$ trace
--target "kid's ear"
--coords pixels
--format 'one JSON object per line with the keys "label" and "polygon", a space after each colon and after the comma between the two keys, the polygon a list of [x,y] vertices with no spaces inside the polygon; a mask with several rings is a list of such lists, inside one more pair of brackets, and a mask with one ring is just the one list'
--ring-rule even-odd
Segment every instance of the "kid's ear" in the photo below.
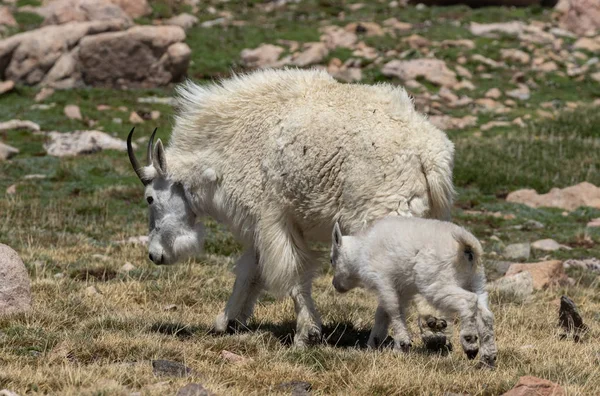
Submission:
{"label": "kid's ear", "polygon": [[332,240],[335,247],[337,248],[341,247],[342,243],[342,235],[339,224],[336,220],[333,231],[332,236]]}

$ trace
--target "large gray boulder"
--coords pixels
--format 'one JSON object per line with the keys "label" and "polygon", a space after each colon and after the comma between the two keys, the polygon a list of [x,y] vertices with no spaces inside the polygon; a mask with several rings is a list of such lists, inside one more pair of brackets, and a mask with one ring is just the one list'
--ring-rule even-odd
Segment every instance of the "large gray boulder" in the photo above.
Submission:
{"label": "large gray boulder", "polygon": [[8,80],[29,85],[33,85],[42,82],[47,74],[51,74],[65,76],[52,70],[55,65],[64,66],[64,61],[58,62],[63,55],[67,55],[74,51],[80,40],[85,36],[110,31],[120,30],[128,26],[126,21],[120,20],[108,20],[106,21],[78,22],[61,25],[52,25],[15,35],[0,41],[0,80]]}
{"label": "large gray boulder", "polygon": [[183,41],[186,37],[183,29],[178,26],[136,26],[126,31],[107,33],[84,37],[81,41],[79,47],[79,60],[84,82],[89,85],[119,88],[140,87],[153,87],[179,81],[184,77],[189,63],[191,50]]}
{"label": "large gray boulder", "polygon": [[0,315],[22,312],[29,310],[31,305],[30,282],[27,271],[22,261],[17,253],[12,249],[6,245],[0,243]]}

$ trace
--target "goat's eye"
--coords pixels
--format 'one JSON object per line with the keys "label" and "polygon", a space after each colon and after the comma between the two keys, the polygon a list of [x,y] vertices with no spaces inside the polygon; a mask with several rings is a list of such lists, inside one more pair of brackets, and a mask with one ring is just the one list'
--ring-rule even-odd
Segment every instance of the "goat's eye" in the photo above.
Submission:
{"label": "goat's eye", "polygon": [[147,200],[148,204],[152,204],[154,200],[153,201],[153,197],[149,196],[146,200]]}

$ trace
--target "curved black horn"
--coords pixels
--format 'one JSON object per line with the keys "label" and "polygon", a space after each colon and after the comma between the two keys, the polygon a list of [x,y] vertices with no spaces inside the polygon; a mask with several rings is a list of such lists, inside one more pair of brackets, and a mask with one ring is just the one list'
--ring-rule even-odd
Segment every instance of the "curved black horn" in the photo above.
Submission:
{"label": "curved black horn", "polygon": [[135,156],[131,141],[132,139],[135,127],[130,131],[130,132],[127,138],[127,150],[130,161],[133,168],[138,177],[144,185],[148,185],[148,181],[144,179],[143,175],[141,171],[142,168],[139,163]]}
{"label": "curved black horn", "polygon": [[147,164],[148,166],[152,164],[153,160],[152,157],[154,138],[157,131],[157,128],[155,128],[150,138],[147,149],[147,154],[146,158]]}

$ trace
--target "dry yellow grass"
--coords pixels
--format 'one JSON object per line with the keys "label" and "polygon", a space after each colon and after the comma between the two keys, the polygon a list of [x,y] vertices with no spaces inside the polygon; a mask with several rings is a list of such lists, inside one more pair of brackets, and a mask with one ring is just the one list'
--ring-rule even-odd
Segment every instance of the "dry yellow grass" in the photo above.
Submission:
{"label": "dry yellow grass", "polygon": [[[599,345],[594,339],[599,334],[598,315],[600,304],[597,290],[580,286],[536,293],[530,302],[521,305],[493,304],[499,353],[498,367],[495,371],[479,370],[458,348],[447,356],[427,355],[419,343],[409,355],[399,355],[389,349],[373,353],[352,345],[357,342],[364,342],[372,324],[375,302],[372,296],[358,289],[342,296],[334,293],[329,273],[319,277],[315,286],[316,302],[323,318],[329,343],[304,350],[296,350],[288,345],[293,327],[293,306],[290,300],[277,301],[265,295],[257,307],[250,331],[222,336],[209,334],[210,324],[223,305],[232,286],[231,260],[216,256],[167,268],[155,267],[145,261],[146,250],[141,246],[114,247],[104,251],[83,241],[77,245],[44,247],[31,243],[20,252],[27,263],[37,257],[46,257],[47,261],[73,263],[97,253],[105,254],[111,261],[93,260],[84,267],[65,268],[64,277],[58,278],[40,262],[32,266],[33,309],[29,314],[1,319],[0,386],[20,393],[75,394],[173,394],[186,383],[199,382],[217,394],[240,395],[277,393],[276,384],[300,379],[312,384],[314,394],[393,395],[422,394],[441,394],[445,391],[474,394],[499,394],[511,388],[522,375],[534,375],[560,383],[570,395],[600,394]],[[563,292],[575,300],[592,331],[588,341],[578,344],[557,339],[557,300]],[[164,378],[153,375],[151,362],[154,358],[182,362],[198,374],[185,378]],[[232,363],[219,357],[222,349],[250,358],[246,363]],[[138,268],[128,274],[119,274],[119,268],[128,260]],[[113,278],[102,282],[85,272],[101,277],[103,273]],[[164,307],[171,304],[178,306],[175,311],[165,311]],[[416,335],[414,315],[409,320]],[[88,291],[91,285],[99,294]],[[455,333],[454,344],[459,345]]]}

